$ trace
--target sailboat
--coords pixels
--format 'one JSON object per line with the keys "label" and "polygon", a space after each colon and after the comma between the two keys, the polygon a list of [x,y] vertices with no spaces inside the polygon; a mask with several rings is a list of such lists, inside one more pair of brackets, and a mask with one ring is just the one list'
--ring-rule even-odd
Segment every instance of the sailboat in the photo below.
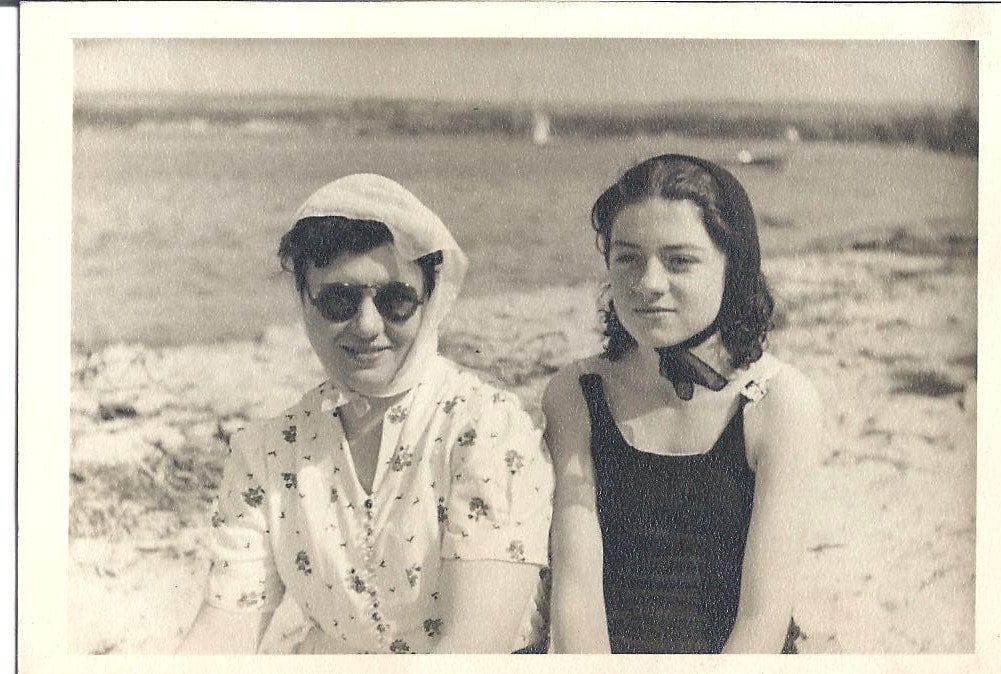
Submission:
{"label": "sailboat", "polygon": [[758,166],[778,170],[782,168],[786,161],[786,155],[778,153],[772,153],[768,154],[754,153],[747,149],[743,149],[736,153],[735,159],[732,163],[744,166]]}
{"label": "sailboat", "polygon": [[786,143],[784,149],[769,153],[752,152],[748,149],[741,149],[729,163],[744,166],[757,166],[775,170],[782,170],[789,160],[796,147],[801,141],[800,133],[795,126],[789,125],[784,129],[783,136]]}
{"label": "sailboat", "polygon": [[537,109],[532,112],[532,141],[535,145],[540,146],[546,145],[550,141],[551,135],[551,126],[549,118],[543,111]]}

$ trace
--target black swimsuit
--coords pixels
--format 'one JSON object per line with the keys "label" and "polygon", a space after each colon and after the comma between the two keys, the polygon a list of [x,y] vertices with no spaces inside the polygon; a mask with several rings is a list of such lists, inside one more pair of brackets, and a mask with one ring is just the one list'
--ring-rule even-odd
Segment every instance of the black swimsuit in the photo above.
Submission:
{"label": "black swimsuit", "polygon": [[[588,406],[591,424],[591,450],[604,555],[603,588],[612,653],[718,653],[723,649],[735,622],[740,589],[741,569],[753,500],[755,479],[746,459],[743,424],[745,397],[712,448],[701,455],[661,455],[639,451],[627,443],[611,416],[600,376],[586,373],[579,381]],[[792,622],[783,652],[791,652],[796,629]]]}

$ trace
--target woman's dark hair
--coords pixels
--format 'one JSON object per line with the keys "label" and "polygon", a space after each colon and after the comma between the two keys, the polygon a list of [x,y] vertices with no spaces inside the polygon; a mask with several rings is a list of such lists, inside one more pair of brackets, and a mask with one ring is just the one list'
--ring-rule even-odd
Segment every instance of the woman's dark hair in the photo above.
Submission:
{"label": "woman's dark hair", "polygon": [[[734,176],[711,162],[686,155],[668,154],[649,159],[631,168],[595,201],[591,215],[592,225],[596,232],[596,244],[608,267],[612,229],[616,216],[628,205],[653,197],[675,200],[689,200],[699,206],[707,233],[727,258],[724,288],[720,310],[715,321],[723,343],[732,356],[731,367],[745,366],[761,358],[775,303],[760,268],[760,251],[755,218],[748,196]],[[604,356],[614,361],[636,346],[636,342],[620,322],[611,301],[603,311],[605,344]]]}
{"label": "woman's dark hair", "polygon": [[[339,216],[319,216],[300,219],[280,240],[278,253],[282,269],[293,274],[297,291],[301,296],[305,291],[309,264],[319,267],[325,266],[344,253],[363,254],[384,244],[393,242],[392,233],[384,223],[372,220],[351,219]],[[430,296],[434,288],[437,270],[443,259],[442,251],[436,251],[414,260],[422,269],[425,296]]]}

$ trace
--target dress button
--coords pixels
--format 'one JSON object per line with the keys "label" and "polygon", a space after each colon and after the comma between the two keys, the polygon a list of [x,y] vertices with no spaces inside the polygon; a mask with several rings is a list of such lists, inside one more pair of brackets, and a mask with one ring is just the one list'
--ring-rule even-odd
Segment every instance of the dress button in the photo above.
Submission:
{"label": "dress button", "polygon": [[364,503],[365,508],[370,510],[373,506],[373,502],[371,498],[368,498]]}

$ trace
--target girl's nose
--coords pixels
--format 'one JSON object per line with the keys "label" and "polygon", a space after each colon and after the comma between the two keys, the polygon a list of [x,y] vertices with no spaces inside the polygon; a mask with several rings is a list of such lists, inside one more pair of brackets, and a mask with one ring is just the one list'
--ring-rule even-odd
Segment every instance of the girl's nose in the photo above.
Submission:
{"label": "girl's nose", "polygon": [[651,257],[646,263],[642,274],[639,278],[635,286],[636,291],[647,294],[666,294],[670,289],[670,275],[665,268],[658,257]]}
{"label": "girl's nose", "polygon": [[358,311],[353,320],[352,327],[355,333],[364,338],[368,339],[372,339],[379,335],[384,329],[383,319],[375,305],[372,297],[366,295],[359,306]]}

